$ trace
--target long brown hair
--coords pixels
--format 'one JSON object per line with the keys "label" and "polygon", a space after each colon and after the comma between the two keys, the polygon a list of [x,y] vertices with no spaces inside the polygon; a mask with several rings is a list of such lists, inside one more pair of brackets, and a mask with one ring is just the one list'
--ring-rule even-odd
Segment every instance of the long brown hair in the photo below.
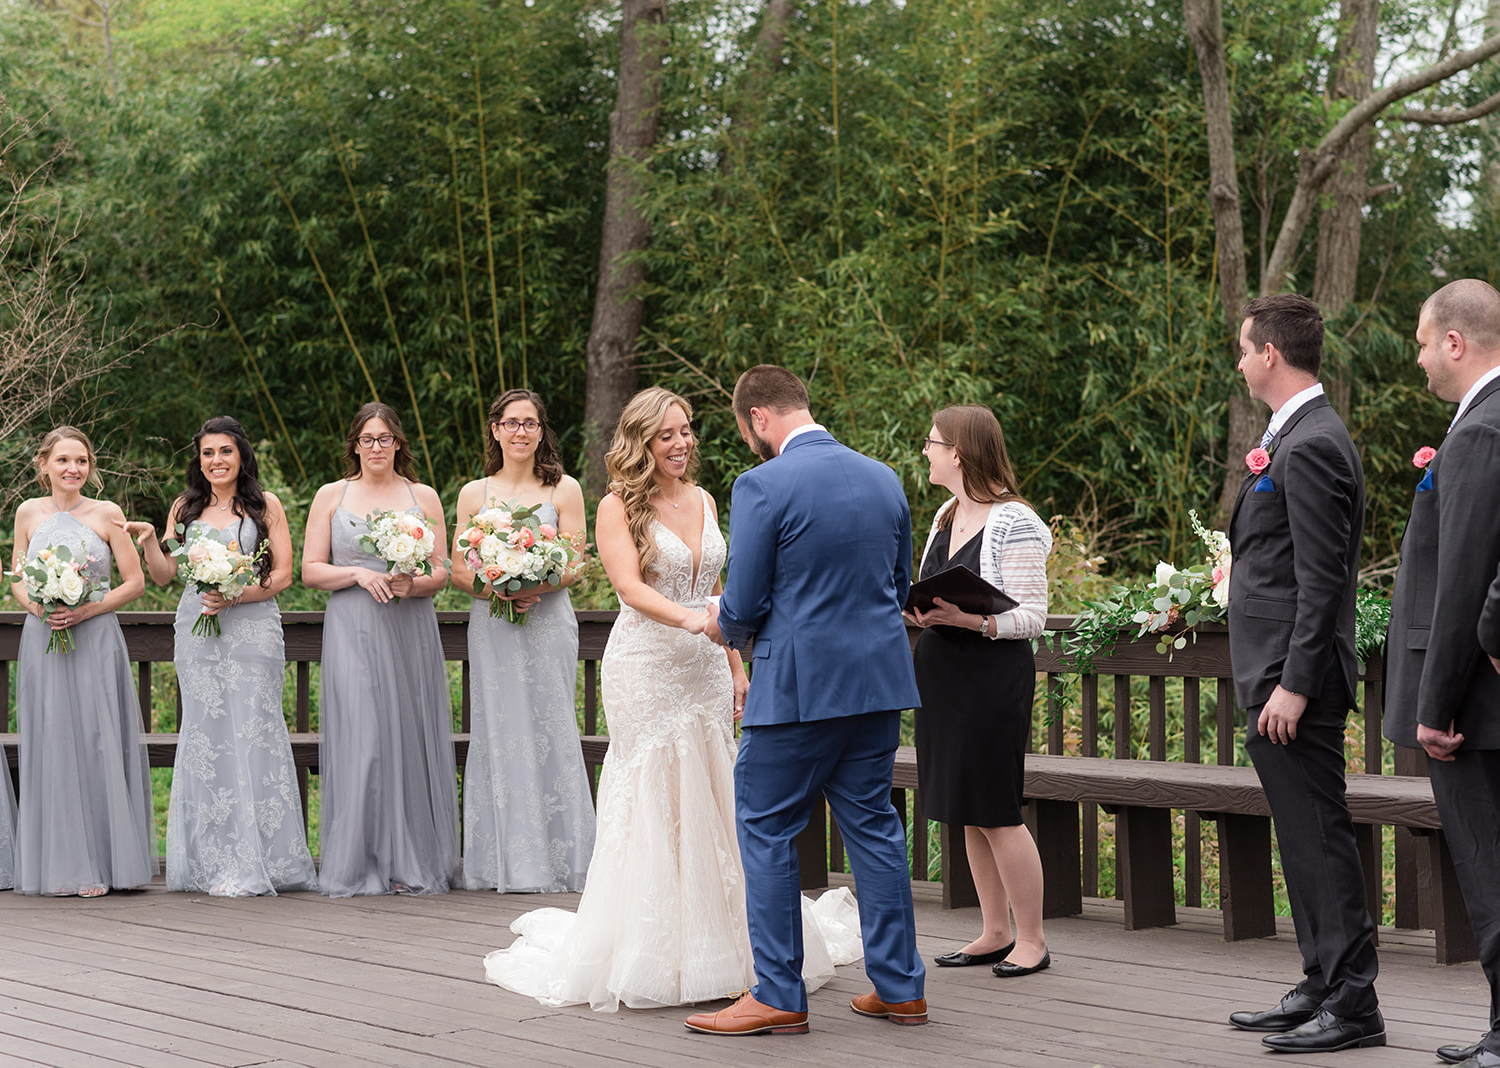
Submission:
{"label": "long brown hair", "polygon": [[[959,459],[965,494],[978,503],[993,503],[1013,501],[1030,505],[1018,492],[1016,478],[1009,459],[1000,422],[989,408],[977,405],[957,405],[938,410],[933,417],[933,424],[947,443],[953,446]],[[947,529],[956,509],[949,509],[939,518],[938,529]]]}
{"label": "long brown hair", "polygon": [[[690,422],[693,408],[683,397],[661,387],[649,387],[635,395],[625,406],[618,421],[610,448],[605,456],[609,491],[619,497],[624,505],[627,524],[639,553],[642,578],[650,579],[657,573],[655,564],[659,551],[650,529],[656,514],[652,499],[661,489],[654,479],[656,464],[649,444],[659,430],[671,405],[679,405]],[[696,440],[682,482],[693,485],[698,468]]]}
{"label": "long brown hair", "polygon": [[505,461],[503,451],[494,434],[495,428],[503,420],[505,410],[509,405],[518,401],[528,401],[535,407],[541,427],[540,434],[533,460],[533,473],[544,486],[557,486],[566,473],[558,456],[555,436],[548,420],[545,405],[540,395],[528,389],[516,388],[505,392],[495,398],[488,410],[489,437],[487,441],[484,471],[486,476],[493,476],[503,469]]}
{"label": "long brown hair", "polygon": [[393,463],[393,470],[400,477],[410,482],[416,482],[414,458],[396,412],[388,405],[378,401],[366,403],[356,413],[346,437],[344,458],[345,462],[345,479],[352,479],[360,477],[362,470],[356,443],[368,421],[378,418],[385,422],[396,442],[396,453]]}

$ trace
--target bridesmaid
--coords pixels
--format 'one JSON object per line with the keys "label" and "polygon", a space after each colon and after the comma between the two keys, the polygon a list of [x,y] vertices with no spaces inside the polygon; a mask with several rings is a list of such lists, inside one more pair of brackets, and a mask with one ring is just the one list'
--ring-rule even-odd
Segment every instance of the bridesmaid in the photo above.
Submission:
{"label": "bridesmaid", "polygon": [[[440,552],[446,543],[442,506],[435,490],[414,480],[412,455],[394,409],[374,401],[358,410],[345,440],[346,478],[321,487],[312,504],[304,546],[302,578],[306,586],[331,591],[325,617],[320,697],[321,890],[330,895],[446,892],[458,874],[456,771],[446,670],[432,598],[449,580]],[[430,576],[393,574],[382,559],[360,549],[366,516],[380,509],[424,515],[437,529]]]}
{"label": "bridesmaid", "polygon": [[[566,588],[575,576],[567,575],[560,587],[543,586],[514,594],[493,591],[487,584],[472,604],[468,635],[472,682],[472,724],[463,790],[464,888],[514,892],[581,891],[594,843],[595,815],[574,712],[579,629]],[[458,498],[456,531],[463,532],[472,516],[492,503],[541,506],[538,518],[566,535],[582,535],[585,528],[584,498],[578,481],[564,473],[540,395],[516,388],[497,397],[490,407],[485,477],[465,484]],[[491,615],[490,598],[510,599],[526,611],[524,627]],[[455,587],[472,595],[475,576],[455,544],[452,568]]]}
{"label": "bridesmaid", "polygon": [[[166,878],[168,890],[206,892],[219,896],[247,896],[316,888],[316,878],[305,835],[301,803],[282,706],[285,659],[277,595],[290,586],[294,569],[290,531],[281,503],[258,483],[258,465],[243,426],[231,417],[209,418],[196,434],[184,492],[174,501],[166,521],[169,534],[184,526],[184,537],[214,538],[235,543],[247,554],[268,543],[257,565],[258,579],[231,602],[214,589],[199,594],[191,584],[182,593],[175,619],[175,660],[182,702],[182,718],[167,821]],[[142,547],[152,581],[165,586],[177,576],[178,560],[165,554],[150,523],[122,523]],[[218,615],[222,634],[218,637],[193,635],[192,629],[201,614]]]}
{"label": "bridesmaid", "polygon": [[[21,893],[92,897],[149,883],[157,871],[158,859],[146,749],[139,739],[140,713],[132,668],[115,612],[143,593],[144,581],[138,556],[128,534],[111,523],[124,517],[117,504],[83,496],[86,484],[101,486],[92,445],[82,432],[63,425],[46,435],[36,456],[38,479],[49,495],[26,500],[16,514],[15,569],[46,547],[63,544],[87,559],[86,576],[107,589],[112,556],[118,564],[122,582],[99,601],[57,607],[49,614],[28,598],[23,581],[14,582],[13,594],[32,617],[25,621],[20,644],[17,689],[21,790],[16,843],[16,887]],[[70,652],[45,652],[52,631],[70,628],[75,646]]]}

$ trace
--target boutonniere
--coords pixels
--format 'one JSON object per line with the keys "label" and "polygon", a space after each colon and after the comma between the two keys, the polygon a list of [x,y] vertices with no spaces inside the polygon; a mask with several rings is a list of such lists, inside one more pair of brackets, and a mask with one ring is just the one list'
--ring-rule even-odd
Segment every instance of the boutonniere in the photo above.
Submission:
{"label": "boutonniere", "polygon": [[1436,455],[1438,451],[1430,446],[1423,446],[1416,451],[1412,458],[1413,466],[1419,469],[1426,469]]}
{"label": "boutonniere", "polygon": [[1266,449],[1258,447],[1249,451],[1245,457],[1246,466],[1252,474],[1259,474],[1264,471],[1270,462],[1270,454]]}

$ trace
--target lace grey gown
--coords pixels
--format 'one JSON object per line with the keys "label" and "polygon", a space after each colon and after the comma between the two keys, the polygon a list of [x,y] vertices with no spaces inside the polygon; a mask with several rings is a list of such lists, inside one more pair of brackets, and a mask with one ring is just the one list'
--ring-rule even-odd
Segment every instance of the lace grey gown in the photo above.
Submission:
{"label": "lace grey gown", "polygon": [[[26,616],[20,645],[17,688],[21,791],[16,838],[16,887],[21,893],[69,895],[92,887],[131,888],[149,883],[157,871],[158,859],[146,749],[139,736],[140,713],[134,676],[116,614],[109,611],[71,627],[76,647],[69,653],[46,653],[51,628],[33,615]],[[63,543],[92,557],[85,570],[90,579],[108,585],[112,558],[108,545],[89,527],[68,513],[55,513],[40,524],[26,549],[29,558],[47,546]]]}
{"label": "lace grey gown", "polygon": [[[519,627],[491,614],[488,600],[474,600],[468,634],[471,673],[471,740],[465,767],[463,796],[464,888],[517,892],[581,891],[594,845],[595,815],[574,712],[579,630],[567,591],[544,594]],[[559,517],[551,502],[542,505],[539,520],[556,526]]]}
{"label": "lace grey gown", "polygon": [[14,854],[15,804],[9,768],[4,762],[0,760],[0,890],[11,888],[14,884],[15,865]]}
{"label": "lace grey gown", "polygon": [[[182,702],[182,721],[169,806],[166,840],[166,883],[169,890],[206,892],[225,896],[274,895],[277,891],[314,889],[317,881],[304,830],[301,801],[282,706],[285,661],[280,613],[275,600],[232,605],[219,613],[221,637],[192,635],[203,606],[200,595],[190,583],[179,601],[175,622],[175,662]],[[221,531],[200,520],[190,525],[188,537],[236,541],[246,552],[257,543],[255,523],[246,516]]]}
{"label": "lace grey gown", "polygon": [[[446,892],[459,875],[456,769],[445,664],[432,598],[408,597],[381,605],[362,587],[354,586],[331,593],[325,616],[320,701],[320,890],[333,897],[369,894]],[[367,524],[340,505],[332,518],[330,562],[386,572],[386,562],[358,547]]]}

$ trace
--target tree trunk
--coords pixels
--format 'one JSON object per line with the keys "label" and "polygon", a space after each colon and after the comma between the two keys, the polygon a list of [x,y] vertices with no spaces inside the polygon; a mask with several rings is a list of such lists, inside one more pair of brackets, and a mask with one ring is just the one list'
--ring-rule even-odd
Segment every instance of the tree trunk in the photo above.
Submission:
{"label": "tree trunk", "polygon": [[[1317,256],[1312,297],[1328,319],[1338,318],[1355,299],[1362,233],[1363,209],[1368,196],[1366,178],[1373,139],[1373,129],[1368,124],[1350,137],[1340,152],[1336,173],[1329,180],[1319,220]],[[1333,68],[1328,95],[1331,101],[1364,100],[1373,89],[1378,36],[1379,0],[1343,0]],[[1330,362],[1324,377],[1331,402],[1345,420],[1349,417],[1350,383],[1347,368],[1338,362]]]}
{"label": "tree trunk", "polygon": [[1243,472],[1235,459],[1252,449],[1261,431],[1260,412],[1245,392],[1240,376],[1234,371],[1241,310],[1248,296],[1241,206],[1233,131],[1233,109],[1230,93],[1223,33],[1221,0],[1183,0],[1187,30],[1194,48],[1202,81],[1210,163],[1209,197],[1215,225],[1219,281],[1224,317],[1224,349],[1227,396],[1228,431],[1226,447],[1227,471],[1218,512],[1218,526],[1226,528]]}
{"label": "tree trunk", "polygon": [[644,189],[647,158],[656,141],[660,101],[660,76],[663,64],[665,0],[624,0],[617,105],[610,117],[610,158],[607,171],[605,211],[602,226],[599,279],[586,354],[585,443],[585,487],[596,496],[604,494],[606,481],[604,454],[621,410],[637,386],[636,345],[643,318],[643,302],[638,293],[647,273],[636,255],[649,247],[650,227],[639,203]]}
{"label": "tree trunk", "polygon": [[780,65],[793,8],[792,0],[766,0],[754,51],[750,58],[744,88],[729,110],[729,126],[724,150],[719,161],[720,172],[727,174],[738,164],[739,148],[747,134],[757,123],[770,78]]}

